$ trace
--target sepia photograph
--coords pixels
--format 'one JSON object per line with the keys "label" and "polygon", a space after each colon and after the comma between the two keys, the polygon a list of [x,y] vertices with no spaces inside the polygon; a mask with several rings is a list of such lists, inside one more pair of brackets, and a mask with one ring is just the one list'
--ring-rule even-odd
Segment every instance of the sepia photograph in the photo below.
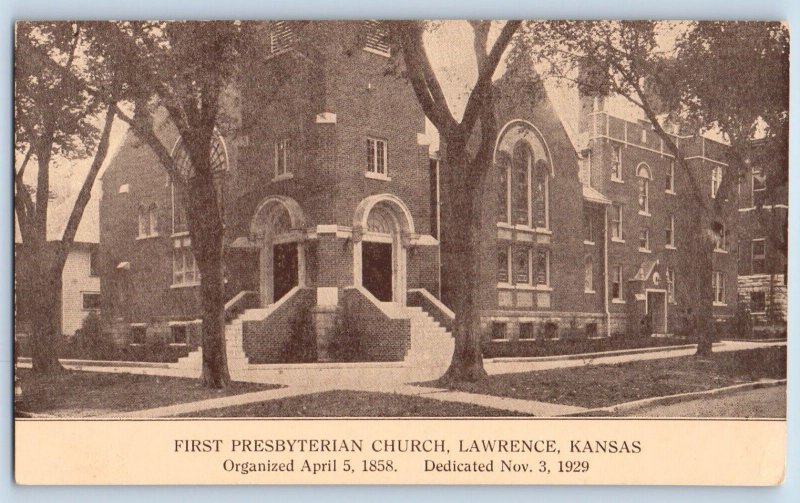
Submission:
{"label": "sepia photograph", "polygon": [[[174,428],[133,438],[154,456],[221,452],[214,477],[285,471],[299,477],[376,472],[384,483],[432,483],[405,468],[409,453],[426,453],[414,466],[422,473],[456,478],[468,472],[551,474],[602,477],[599,454],[633,467],[666,451],[637,428],[651,428],[663,437],[678,419],[692,434],[676,435],[676,453],[707,440],[711,457],[723,458],[737,427],[751,428],[769,467],[754,483],[781,483],[786,445],[789,152],[789,26],[780,21],[544,20],[388,20],[128,21],[16,21],[14,38],[14,408],[18,479],[50,483],[94,480],[91,469],[66,479],[31,469],[44,454],[29,449],[39,434],[87,441],[86,452],[113,430],[117,442],[139,428]],[[402,458],[241,458],[236,453],[351,453],[404,453]],[[634,483],[746,483],[730,473],[702,479],[696,472]],[[581,436],[532,430],[538,418],[587,425]],[[543,457],[523,461],[475,457],[485,452],[526,453]],[[166,483],[206,483],[200,471],[170,476]],[[480,438],[465,435],[482,423],[496,431]],[[329,430],[312,428],[309,418],[328,421]],[[97,476],[108,483],[128,483],[129,479]],[[243,435],[218,439],[211,431]],[[624,434],[607,433],[625,422]]]}
{"label": "sepia photograph", "polygon": [[288,417],[615,416],[785,418],[786,406],[788,187],[788,26],[779,22],[561,21],[368,21],[20,22],[15,27],[15,417]]}

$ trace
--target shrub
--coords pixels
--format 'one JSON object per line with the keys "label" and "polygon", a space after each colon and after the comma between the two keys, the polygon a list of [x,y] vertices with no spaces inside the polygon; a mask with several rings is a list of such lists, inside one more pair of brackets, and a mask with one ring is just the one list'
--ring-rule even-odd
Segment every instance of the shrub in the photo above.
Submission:
{"label": "shrub", "polygon": [[558,323],[549,320],[544,323],[544,339],[554,339],[558,337]]}
{"label": "shrub", "polygon": [[585,329],[586,337],[589,338],[593,338],[598,336],[598,326],[597,322],[590,322],[585,325]]}
{"label": "shrub", "polygon": [[751,338],[753,335],[753,325],[750,311],[743,304],[738,304],[733,317],[729,319],[724,329],[728,333],[722,335],[735,338]]}
{"label": "shrub", "polygon": [[99,315],[94,312],[90,312],[83,320],[81,325],[72,341],[69,342],[73,350],[79,358],[103,360],[115,359],[121,357],[121,351],[114,342],[108,332],[104,330],[103,323]]}
{"label": "shrub", "polygon": [[290,336],[285,345],[283,351],[283,361],[290,363],[305,363],[317,361],[316,346],[316,336],[314,329],[311,311],[308,309],[303,309],[290,321]]}
{"label": "shrub", "polygon": [[346,308],[337,321],[336,326],[336,330],[332,339],[330,349],[330,354],[334,361],[345,362],[365,361],[366,357],[365,349],[363,343],[365,338],[364,333],[360,330],[358,322]]}

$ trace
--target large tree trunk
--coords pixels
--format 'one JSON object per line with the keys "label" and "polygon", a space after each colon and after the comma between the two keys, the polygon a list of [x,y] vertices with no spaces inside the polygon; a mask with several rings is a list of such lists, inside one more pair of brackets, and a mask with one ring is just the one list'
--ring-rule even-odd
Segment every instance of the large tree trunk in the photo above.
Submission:
{"label": "large tree trunk", "polygon": [[[685,240],[686,252],[686,271],[678,281],[685,281],[684,292],[686,293],[679,302],[685,304],[686,322],[689,335],[697,338],[697,356],[710,356],[712,352],[712,345],[714,338],[713,303],[714,293],[712,287],[714,238],[706,211],[691,212],[685,224],[688,228],[687,234],[689,238]],[[681,288],[680,283],[677,288]]]}
{"label": "large tree trunk", "polygon": [[63,263],[58,264],[54,246],[47,244],[40,246],[28,246],[20,265],[23,271],[23,284],[19,286],[25,293],[20,301],[24,303],[24,309],[30,318],[32,332],[30,336],[33,373],[41,374],[51,374],[64,370],[58,359],[58,345],[61,332],[61,296]]}
{"label": "large tree trunk", "polygon": [[480,228],[480,200],[476,192],[480,183],[465,176],[467,165],[463,151],[445,154],[448,169],[443,171],[441,181],[441,270],[443,302],[451,308],[455,315],[453,327],[455,342],[455,349],[450,366],[442,378],[443,382],[466,381],[475,381],[486,376],[482,358],[478,299],[480,282],[479,278]]}
{"label": "large tree trunk", "polygon": [[224,290],[221,255],[218,260],[213,261],[201,270],[202,277],[201,286],[203,314],[202,319],[203,339],[202,343],[203,351],[203,357],[202,378],[205,385],[211,388],[226,388],[231,382],[227,361],[225,335],[224,308]]}
{"label": "large tree trunk", "polygon": [[187,218],[192,238],[192,246],[201,276],[202,334],[202,380],[208,388],[226,388],[231,381],[227,362],[225,332],[224,310],[223,241],[224,230],[218,198],[210,168],[193,176],[189,186],[189,198],[187,210]]}

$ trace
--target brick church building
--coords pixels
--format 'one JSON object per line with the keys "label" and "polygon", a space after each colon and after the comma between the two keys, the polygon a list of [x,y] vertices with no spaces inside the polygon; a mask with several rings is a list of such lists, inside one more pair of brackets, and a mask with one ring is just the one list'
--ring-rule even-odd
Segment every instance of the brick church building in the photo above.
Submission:
{"label": "brick church building", "polygon": [[[354,21],[341,22],[275,23],[263,26],[263,46],[246,66],[228,104],[238,121],[236,132],[217,136],[213,149],[225,225],[227,349],[231,367],[296,360],[291,350],[303,336],[316,342],[316,360],[346,359],[440,363],[449,361],[454,343],[447,330],[453,314],[440,300],[438,234],[438,160],[430,151],[423,113],[408,82],[386,71],[391,51],[375,28],[362,41]],[[491,177],[486,177],[483,223],[481,319],[487,344],[560,337],[577,332],[592,338],[625,332],[667,334],[678,330],[681,284],[682,244],[687,238],[680,224],[689,218],[681,203],[690,190],[657,136],[643,123],[614,116],[601,100],[579,99],[579,124],[567,125],[549,99],[533,99],[520,92],[502,92],[497,119],[500,128]],[[103,312],[117,341],[126,344],[166,343],[180,350],[184,364],[199,365],[199,278],[180,198],[154,154],[130,131],[103,176],[100,212],[100,247]],[[731,231],[721,232],[712,285],[716,318],[730,317],[736,302],[736,260],[730,257]],[[694,167],[713,198],[724,168],[724,146],[701,137],[680,137]],[[155,118],[158,131],[180,165],[186,158],[176,131],[162,116]],[[342,339],[351,351],[343,356]]]}

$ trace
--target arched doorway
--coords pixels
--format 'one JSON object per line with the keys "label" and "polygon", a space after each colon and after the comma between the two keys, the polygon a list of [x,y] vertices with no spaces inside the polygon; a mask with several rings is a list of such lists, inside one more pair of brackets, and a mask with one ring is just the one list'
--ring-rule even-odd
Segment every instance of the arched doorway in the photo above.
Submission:
{"label": "arched doorway", "polygon": [[305,218],[298,204],[292,199],[282,196],[270,196],[259,205],[251,223],[251,235],[260,246],[259,259],[259,287],[262,306],[266,306],[279,300],[296,286],[305,286],[305,250],[302,229],[305,225]]}
{"label": "arched doorway", "polygon": [[398,197],[388,194],[366,197],[359,205],[356,211],[354,226],[354,245],[353,249],[354,261],[354,283],[358,286],[362,286],[380,301],[397,303],[402,305],[406,304],[406,270],[408,238],[414,231],[413,220],[407,207]]}

